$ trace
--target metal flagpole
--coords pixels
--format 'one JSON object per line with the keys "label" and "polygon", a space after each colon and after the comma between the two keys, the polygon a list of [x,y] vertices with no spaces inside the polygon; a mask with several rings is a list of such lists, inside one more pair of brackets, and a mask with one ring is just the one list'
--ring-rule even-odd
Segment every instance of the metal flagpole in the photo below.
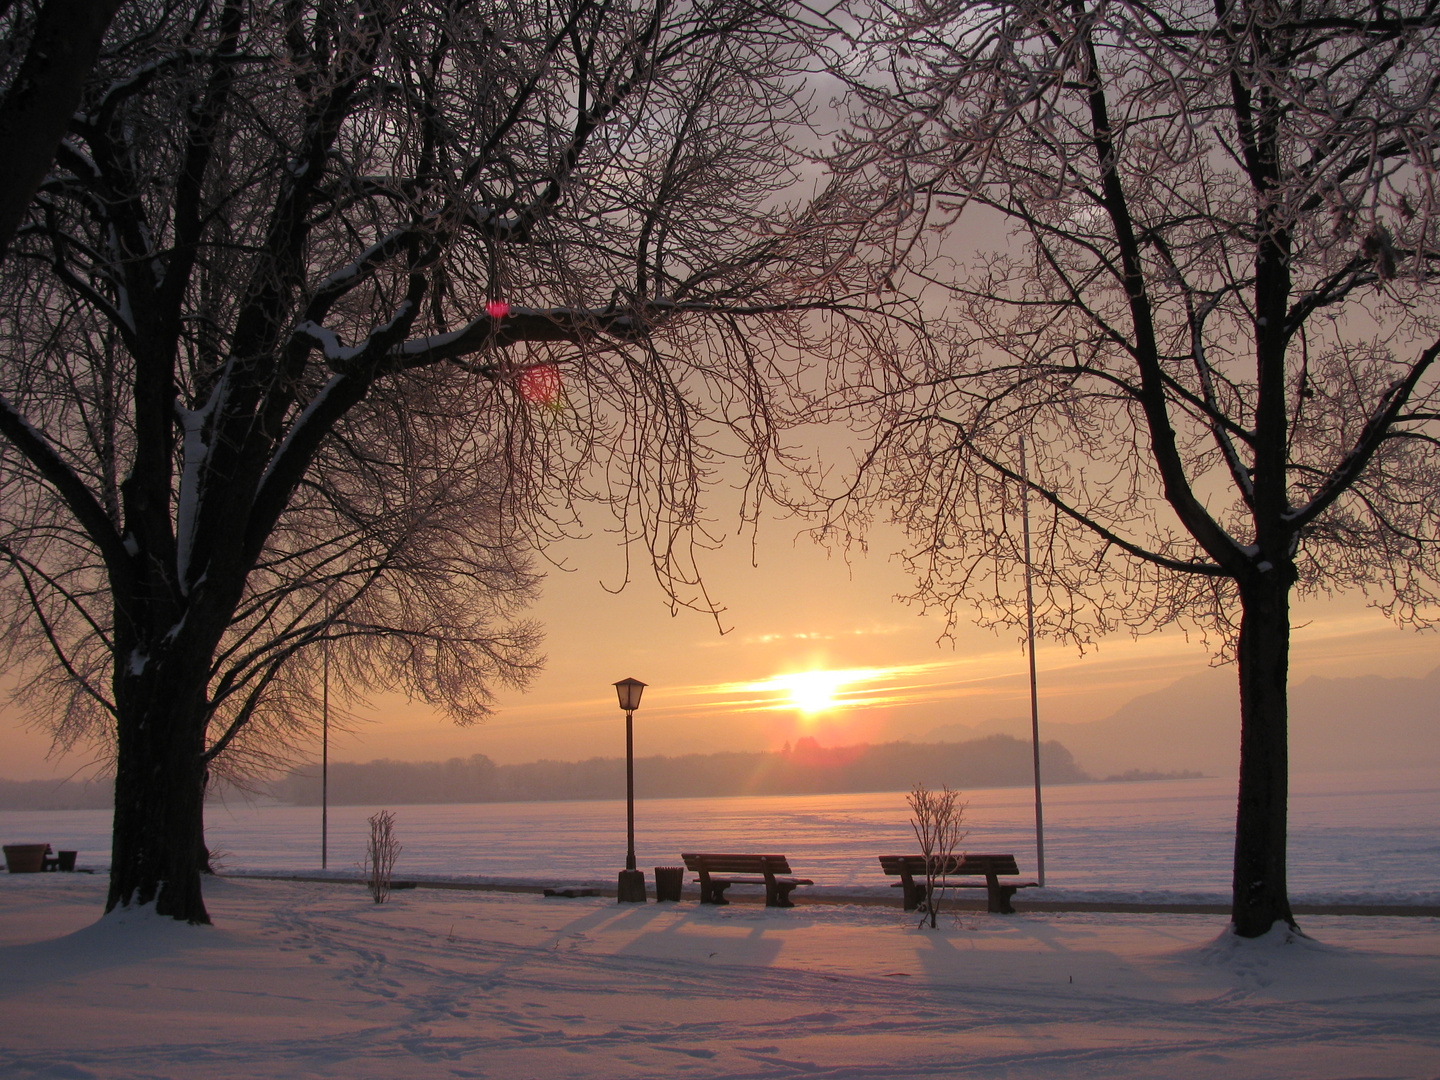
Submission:
{"label": "metal flagpole", "polygon": [[322,870],[327,869],[328,855],[328,668],[328,639],[323,645],[322,734]]}
{"label": "metal flagpole", "polygon": [[1031,555],[1031,544],[1025,439],[1022,432],[1019,442],[1022,488],[1022,512],[1025,566],[1025,579],[1027,610],[1027,627],[1032,727],[1033,769],[1034,773],[1037,864],[1038,883],[1042,888],[1045,883],[1045,873],[1039,737],[1038,730],[1038,702],[1035,648],[1034,613]]}

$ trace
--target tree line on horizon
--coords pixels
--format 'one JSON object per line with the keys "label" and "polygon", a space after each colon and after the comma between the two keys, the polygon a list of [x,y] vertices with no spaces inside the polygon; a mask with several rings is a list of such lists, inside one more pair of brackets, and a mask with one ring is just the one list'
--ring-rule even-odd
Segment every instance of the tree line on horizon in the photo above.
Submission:
{"label": "tree line on horizon", "polygon": [[[651,756],[634,759],[636,796],[646,798],[821,794],[908,790],[916,781],[962,789],[1030,784],[1033,764],[1031,744],[1004,734],[957,743],[891,743],[825,747],[806,737],[787,750]],[[575,762],[550,760],[501,765],[480,754],[438,762],[377,761],[329,764],[329,800],[332,805],[359,805],[578,800],[624,798],[626,787],[625,759],[597,757]],[[283,803],[318,806],[322,800],[319,770],[311,766],[291,770],[266,790]],[[1062,744],[1052,741],[1042,743],[1042,774],[1046,783],[1065,784],[1091,780]]]}
{"label": "tree line on horizon", "polygon": [[[957,789],[1028,785],[1032,781],[1030,744],[1006,734],[958,742],[864,744],[826,748],[807,736],[785,750],[651,756],[635,760],[638,798],[716,797],[773,794],[833,794],[904,789],[905,777],[934,775]],[[503,765],[482,754],[437,761],[332,762],[329,767],[330,805],[399,805],[611,799],[624,797],[624,758],[593,758],[580,761],[549,760]],[[0,780],[0,810],[66,810],[107,809],[113,806],[113,777],[102,775],[86,781]],[[1080,767],[1066,746],[1052,739],[1042,744],[1042,774],[1045,784],[1120,782],[1203,778],[1199,770],[1130,769],[1116,774],[1093,776]],[[209,793],[210,801],[259,796],[298,806],[317,806],[322,802],[320,774],[314,765],[295,766],[257,791],[218,786]]]}

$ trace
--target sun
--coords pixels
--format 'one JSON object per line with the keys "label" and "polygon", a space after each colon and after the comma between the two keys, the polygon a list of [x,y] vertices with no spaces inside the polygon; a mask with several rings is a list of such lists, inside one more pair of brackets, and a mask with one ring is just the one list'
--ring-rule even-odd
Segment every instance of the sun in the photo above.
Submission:
{"label": "sun", "polygon": [[811,715],[828,710],[836,706],[836,694],[842,684],[848,681],[846,672],[828,671],[811,671],[777,677],[774,681],[775,687],[788,693],[790,705],[806,715]]}
{"label": "sun", "polygon": [[880,669],[859,669],[831,670],[815,669],[772,676],[762,681],[734,685],[735,689],[764,692],[763,707],[769,709],[794,710],[807,718],[857,705],[867,694],[865,690],[846,689],[870,683],[881,673]]}

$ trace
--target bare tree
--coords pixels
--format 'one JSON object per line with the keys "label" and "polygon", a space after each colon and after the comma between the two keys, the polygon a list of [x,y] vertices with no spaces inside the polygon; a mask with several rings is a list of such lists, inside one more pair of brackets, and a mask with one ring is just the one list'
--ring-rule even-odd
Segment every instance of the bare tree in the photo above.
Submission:
{"label": "bare tree", "polygon": [[535,585],[524,555],[574,526],[587,499],[615,511],[624,540],[643,540],[677,604],[709,605],[690,556],[705,537],[699,494],[725,453],[749,453],[751,465],[777,451],[761,390],[793,349],[850,324],[809,320],[815,308],[843,313],[848,276],[806,207],[787,201],[801,163],[791,139],[811,139],[801,84],[811,62],[805,27],[766,2],[735,0],[468,4],[462,0],[132,2],[121,8],[57,159],[17,232],[5,292],[0,410],[0,546],[7,659],[25,664],[24,696],[67,738],[101,731],[114,742],[116,807],[109,906],[154,903],[161,913],[201,923],[202,799],[208,772],[254,764],[316,715],[311,691],[323,644],[355,693],[400,687],[469,720],[484,713],[495,681],[522,684],[535,666],[533,628],[508,620]]}
{"label": "bare tree", "polygon": [[[1019,436],[1033,447],[1028,489],[1049,511],[1037,543],[1041,627],[1079,644],[1119,627],[1138,633],[1175,623],[1199,629],[1239,670],[1241,730],[1232,925],[1250,937],[1293,919],[1286,888],[1287,692],[1291,597],[1359,586],[1401,624],[1429,626],[1437,603],[1437,353],[1440,6],[1430,2],[1171,0],[1167,3],[920,0],[873,5],[853,79],[857,123],[839,161],[885,234],[895,280],[928,288],[932,335],[893,365],[846,369],[832,406],[858,412],[872,439],[857,481],[833,506],[856,527],[883,501],[908,530],[918,598],[955,614],[973,602],[983,623],[1017,625],[1023,617]],[[973,237],[1006,227],[1012,238],[974,253]]]}

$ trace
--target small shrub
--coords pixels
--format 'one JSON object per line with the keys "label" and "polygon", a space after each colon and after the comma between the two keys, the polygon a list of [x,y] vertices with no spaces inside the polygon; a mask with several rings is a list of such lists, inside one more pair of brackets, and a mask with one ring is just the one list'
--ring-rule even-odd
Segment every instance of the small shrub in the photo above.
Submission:
{"label": "small shrub", "polygon": [[382,810],[369,818],[370,834],[364,869],[367,876],[367,884],[375,904],[382,904],[388,899],[393,869],[402,847],[394,833],[394,816],[392,812]]}
{"label": "small shrub", "polygon": [[911,823],[926,862],[925,898],[922,908],[921,927],[927,918],[931,928],[935,928],[941,893],[945,885],[946,868],[957,853],[958,846],[968,833],[963,827],[966,804],[959,801],[960,793],[943,784],[940,791],[931,791],[918,781],[906,799],[913,813]]}

